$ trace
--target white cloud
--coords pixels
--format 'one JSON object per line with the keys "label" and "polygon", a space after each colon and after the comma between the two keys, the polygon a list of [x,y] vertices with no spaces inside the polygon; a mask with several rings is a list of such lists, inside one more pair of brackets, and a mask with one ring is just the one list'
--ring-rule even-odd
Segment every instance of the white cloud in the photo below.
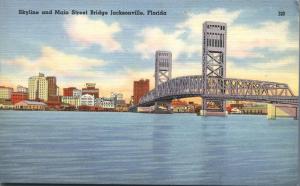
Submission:
{"label": "white cloud", "polygon": [[217,9],[212,10],[209,12],[194,14],[195,13],[188,14],[188,18],[183,22],[178,24],[177,27],[178,29],[183,30],[190,31],[189,38],[194,40],[201,41],[199,42],[201,45],[202,35],[202,24],[206,21],[212,21],[223,22],[227,23],[228,26],[231,26],[235,20],[240,16],[241,11],[233,11],[231,12],[224,9],[219,8]]}
{"label": "white cloud", "polygon": [[271,22],[265,22],[261,24],[257,27],[251,27],[247,25],[233,25],[228,28],[227,36],[228,40],[227,47],[228,45],[228,50],[227,55],[235,57],[261,57],[262,54],[256,53],[252,50],[256,49],[267,48],[274,51],[274,52],[278,51],[291,50],[297,50],[298,45],[298,41],[289,39],[288,35],[289,35],[289,21],[275,22],[269,21]]}
{"label": "white cloud", "polygon": [[115,39],[115,35],[121,31],[121,28],[118,22],[115,22],[111,24],[108,24],[103,21],[99,19],[95,20],[90,19],[88,16],[71,16],[67,17],[64,25],[67,33],[70,38],[84,47],[87,47],[91,45],[100,45],[104,51],[109,52],[121,51],[122,48],[119,42]]}
{"label": "white cloud", "polygon": [[199,61],[183,61],[185,62],[177,61],[173,61],[172,68],[172,76],[175,77],[183,76],[198,75],[202,74],[202,63],[199,59]]}
{"label": "white cloud", "polygon": [[296,67],[298,63],[298,57],[294,56],[289,56],[274,60],[273,59],[267,60],[266,59],[262,62],[249,65],[253,67],[253,68],[265,70],[278,70],[283,67],[288,67],[293,70],[298,69]]}
{"label": "white cloud", "polygon": [[36,59],[32,60],[28,58],[24,57],[19,57],[12,60],[7,61],[6,63],[19,67],[24,70],[20,73],[29,73],[41,71],[51,74],[62,75],[66,77],[76,77],[89,76],[89,71],[94,68],[103,66],[106,62],[102,60],[87,58],[72,54],[66,54],[54,48],[50,47],[43,47],[41,51],[41,55]]}
{"label": "white cloud", "polygon": [[146,28],[142,30],[139,36],[143,39],[142,40],[135,43],[135,45],[134,50],[142,55],[143,58],[148,59],[154,56],[156,50],[164,50],[171,51],[173,56],[173,59],[176,59],[180,54],[184,53],[188,53],[188,54],[192,53],[195,49],[191,46],[187,44],[184,40],[180,38],[181,32],[182,31],[176,31],[171,33],[167,33],[157,27],[153,28]]}

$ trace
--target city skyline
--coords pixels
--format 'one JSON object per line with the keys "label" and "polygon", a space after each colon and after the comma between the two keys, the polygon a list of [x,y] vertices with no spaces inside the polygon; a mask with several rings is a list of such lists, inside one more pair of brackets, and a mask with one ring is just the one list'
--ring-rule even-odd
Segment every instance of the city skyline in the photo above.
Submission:
{"label": "city skyline", "polygon": [[[154,80],[155,50],[166,50],[172,52],[173,62],[173,77],[184,75],[200,75],[202,71],[202,24],[205,20],[226,22],[228,26],[227,77],[239,77],[245,79],[267,80],[288,83],[294,93],[298,95],[298,13],[293,1],[272,1],[272,7],[264,6],[257,8],[260,2],[253,3],[249,2],[250,6],[241,9],[239,4],[221,2],[219,7],[212,8],[214,2],[202,1],[191,1],[180,7],[180,2],[174,5],[166,1],[157,6],[158,0],[147,4],[134,1],[129,1],[134,3],[129,6],[124,5],[123,9],[138,9],[142,10],[159,7],[167,12],[167,16],[98,16],[18,15],[16,6],[10,6],[0,10],[2,22],[9,16],[9,23],[1,27],[2,40],[4,44],[0,46],[1,67],[0,80],[2,85],[15,87],[19,84],[27,87],[27,78],[40,72],[57,77],[57,84],[61,88],[60,93],[64,87],[83,87],[86,82],[96,83],[100,93],[105,96],[113,92],[122,92],[127,101],[132,95],[132,82],[141,79],[150,79],[150,89],[154,89]],[[29,1],[23,9],[69,9],[71,2],[66,1],[66,4],[45,2],[41,5],[33,1]],[[74,3],[74,8],[99,9],[99,5],[93,2],[89,4]],[[106,10],[119,8],[116,4],[108,2],[102,2],[100,9]],[[278,16],[278,11],[288,10],[285,16]],[[31,24],[17,24],[21,22]]]}

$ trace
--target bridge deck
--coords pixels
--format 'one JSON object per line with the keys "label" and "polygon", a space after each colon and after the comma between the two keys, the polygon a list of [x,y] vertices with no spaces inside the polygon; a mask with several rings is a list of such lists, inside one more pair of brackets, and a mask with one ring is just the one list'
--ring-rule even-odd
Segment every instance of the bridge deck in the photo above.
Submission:
{"label": "bridge deck", "polygon": [[195,97],[199,97],[215,99],[226,100],[247,100],[251,101],[272,103],[291,104],[298,104],[298,96],[295,96],[287,84],[283,83],[253,80],[242,79],[226,78],[208,78],[207,86],[205,89],[203,86],[204,84],[202,75],[198,75],[194,76],[188,76],[178,77],[170,80],[161,84],[155,89],[152,90],[145,95],[140,100],[139,104],[144,106],[153,104],[155,101],[166,100],[170,100],[180,98]]}

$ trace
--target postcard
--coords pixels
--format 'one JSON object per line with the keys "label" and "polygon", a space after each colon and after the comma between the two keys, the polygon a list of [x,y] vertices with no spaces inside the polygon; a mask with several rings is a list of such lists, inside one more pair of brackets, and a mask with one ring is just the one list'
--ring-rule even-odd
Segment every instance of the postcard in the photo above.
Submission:
{"label": "postcard", "polygon": [[235,1],[217,0],[155,1],[143,0],[84,0],[80,1],[68,0],[0,0],[0,172],[0,181],[3,185],[58,184],[193,185],[295,185],[300,182],[298,178],[299,90],[299,0],[241,0]]}

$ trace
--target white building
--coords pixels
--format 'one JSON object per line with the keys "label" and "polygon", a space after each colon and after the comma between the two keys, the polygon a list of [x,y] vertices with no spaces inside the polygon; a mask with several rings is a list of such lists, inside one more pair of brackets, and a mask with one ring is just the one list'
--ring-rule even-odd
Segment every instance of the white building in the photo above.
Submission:
{"label": "white building", "polygon": [[62,96],[61,98],[61,102],[67,104],[74,106],[77,108],[81,105],[81,97],[77,96]]}
{"label": "white building", "polygon": [[13,88],[8,87],[0,86],[0,99],[4,99],[7,100],[11,99],[11,93],[13,92]]}
{"label": "white building", "polygon": [[81,105],[90,106],[94,106],[95,104],[95,100],[94,95],[85,94],[81,96]]}
{"label": "white building", "polygon": [[115,103],[113,98],[107,98],[101,97],[103,98],[97,98],[95,101],[95,105],[103,108],[110,109],[114,109],[115,107]]}
{"label": "white building", "polygon": [[125,105],[126,104],[124,98],[123,99],[123,94],[121,93],[113,93],[112,91],[111,96],[111,97],[114,101],[115,105],[115,107],[122,105]]}
{"label": "white building", "polygon": [[44,101],[47,101],[48,99],[48,82],[44,74],[40,73],[39,72],[39,76],[33,76],[29,78],[28,83],[28,95],[30,100],[33,100],[40,99]]}
{"label": "white building", "polygon": [[121,93],[116,93],[112,92],[111,94],[111,98],[116,98],[118,100],[123,100],[123,94]]}
{"label": "white building", "polygon": [[74,89],[73,92],[73,96],[76,97],[81,97],[82,95],[82,91],[78,89]]}
{"label": "white building", "polygon": [[17,92],[29,93],[28,92],[28,88],[26,87],[24,87],[20,85],[18,85],[17,88]]}

